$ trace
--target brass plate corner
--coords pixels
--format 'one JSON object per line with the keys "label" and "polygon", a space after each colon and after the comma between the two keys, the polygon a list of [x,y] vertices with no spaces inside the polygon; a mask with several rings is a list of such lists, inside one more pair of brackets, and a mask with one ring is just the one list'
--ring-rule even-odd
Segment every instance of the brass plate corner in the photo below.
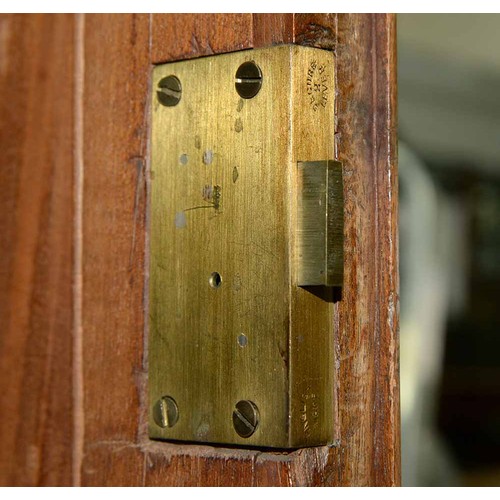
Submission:
{"label": "brass plate corner", "polygon": [[[150,253],[149,430],[151,438],[263,447],[290,448],[320,445],[334,441],[334,400],[333,303],[300,285],[297,254],[300,243],[299,220],[301,161],[319,161],[334,157],[334,53],[318,49],[289,45],[208,57],[157,66],[153,71]],[[327,276],[336,276],[327,266]]]}

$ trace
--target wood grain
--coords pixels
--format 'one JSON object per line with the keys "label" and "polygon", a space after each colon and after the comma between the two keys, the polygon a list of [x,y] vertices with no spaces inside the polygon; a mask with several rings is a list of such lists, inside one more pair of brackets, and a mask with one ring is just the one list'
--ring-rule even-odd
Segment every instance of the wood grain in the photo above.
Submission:
{"label": "wood grain", "polygon": [[0,22],[0,147],[2,154],[0,173],[0,423],[0,485],[69,485],[72,481],[72,272],[73,172],[72,168],[74,23],[71,16],[31,15],[27,16],[1,16]]}
{"label": "wood grain", "polygon": [[252,48],[252,14],[214,14],[192,15],[164,14],[154,14],[152,24],[152,62],[155,64],[163,62],[187,59],[202,56]]}
{"label": "wood grain", "polygon": [[[1,170],[0,335],[0,484],[70,484],[73,452],[72,362],[83,365],[83,413],[77,415],[84,423],[83,462],[74,454],[83,485],[188,485],[394,485],[400,483],[399,434],[397,213],[395,19],[389,15],[277,14],[275,15],[110,15],[84,16],[83,146],[82,321],[82,360],[72,358],[73,189],[74,23],[73,16],[42,16],[2,17],[0,27],[0,119],[3,166]],[[146,249],[149,118],[148,93],[151,64],[261,46],[293,42],[335,51],[338,96],[335,123],[336,157],[344,162],[345,234],[345,286],[336,310],[337,446],[278,453],[152,442],[147,436],[147,338]]]}
{"label": "wood grain", "polygon": [[161,445],[158,445],[158,453],[147,452],[145,484],[151,486],[252,486],[253,476],[254,458],[255,452],[216,449],[212,450],[208,447],[204,447],[208,453],[197,452],[190,446],[184,448],[174,445],[169,445],[170,452],[164,453],[160,450]]}
{"label": "wood grain", "polygon": [[294,34],[294,14],[253,14],[253,32],[252,47],[262,47],[293,42]]}
{"label": "wood grain", "polygon": [[[84,458],[82,466],[82,483],[96,484],[91,471],[103,469],[117,446],[126,446],[137,441],[142,393],[138,389],[143,369],[144,297],[145,195],[145,171],[148,131],[148,90],[150,74],[149,15],[91,15],[85,17],[85,57],[83,147],[84,174],[83,197],[82,273],[83,277],[82,304],[84,411]],[[116,444],[107,455],[107,447],[91,453],[100,444]],[[138,454],[123,454],[122,460],[130,460]],[[106,476],[99,472],[99,478],[107,484]]]}
{"label": "wood grain", "polygon": [[[328,50],[336,51],[339,35],[339,19],[342,24],[343,15],[329,14],[294,14],[294,43],[302,45],[311,46]],[[351,42],[355,40],[355,32],[351,32],[352,37]],[[354,49],[355,44],[351,45]]]}
{"label": "wood grain", "polygon": [[90,444],[87,442],[85,448],[85,458],[83,463],[81,479],[82,485],[98,487],[101,486],[122,487],[131,486],[138,486],[144,484],[145,468],[145,456],[141,450],[136,446],[119,441],[113,442],[100,441]]}
{"label": "wood grain", "polygon": [[334,453],[342,484],[377,485],[394,485],[400,483],[400,464],[398,320],[399,302],[397,227],[397,174],[395,20],[391,15],[339,15],[337,25],[337,78],[338,88],[336,137],[338,157],[344,164],[345,188],[345,266],[345,283],[339,315],[339,375],[338,399],[341,425],[340,446]]}

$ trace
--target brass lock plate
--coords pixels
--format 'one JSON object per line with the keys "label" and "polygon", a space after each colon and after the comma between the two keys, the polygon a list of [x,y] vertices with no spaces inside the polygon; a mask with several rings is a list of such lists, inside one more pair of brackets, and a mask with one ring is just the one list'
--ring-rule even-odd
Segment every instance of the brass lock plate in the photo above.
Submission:
{"label": "brass lock plate", "polygon": [[301,250],[308,231],[297,230],[302,211],[303,162],[317,162],[334,157],[334,69],[332,52],[293,45],[246,51],[155,66],[152,81],[152,137],[150,247],[149,433],[151,438],[265,447],[290,448],[327,444],[333,440],[334,412],[333,304],[326,289],[299,286]]}

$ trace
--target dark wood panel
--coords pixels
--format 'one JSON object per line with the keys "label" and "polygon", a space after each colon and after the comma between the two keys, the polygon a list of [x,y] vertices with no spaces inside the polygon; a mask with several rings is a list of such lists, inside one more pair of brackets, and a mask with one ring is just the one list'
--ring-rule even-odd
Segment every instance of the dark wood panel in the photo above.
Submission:
{"label": "dark wood panel", "polygon": [[72,16],[26,15],[22,16],[1,16],[0,22],[0,147],[2,154],[0,173],[0,432],[0,485],[70,485],[72,481],[72,443],[73,437],[72,378],[73,188],[73,116],[74,24]]}

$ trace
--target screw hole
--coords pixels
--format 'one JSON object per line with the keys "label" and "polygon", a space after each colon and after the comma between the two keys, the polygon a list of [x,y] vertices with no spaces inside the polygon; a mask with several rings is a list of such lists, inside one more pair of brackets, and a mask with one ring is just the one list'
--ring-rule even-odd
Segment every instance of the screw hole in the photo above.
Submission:
{"label": "screw hole", "polygon": [[220,287],[222,283],[222,279],[220,274],[218,272],[214,272],[210,275],[209,282],[210,286],[215,289]]}
{"label": "screw hole", "polygon": [[241,347],[246,347],[248,343],[248,340],[245,334],[240,334],[238,337],[238,345]]}

